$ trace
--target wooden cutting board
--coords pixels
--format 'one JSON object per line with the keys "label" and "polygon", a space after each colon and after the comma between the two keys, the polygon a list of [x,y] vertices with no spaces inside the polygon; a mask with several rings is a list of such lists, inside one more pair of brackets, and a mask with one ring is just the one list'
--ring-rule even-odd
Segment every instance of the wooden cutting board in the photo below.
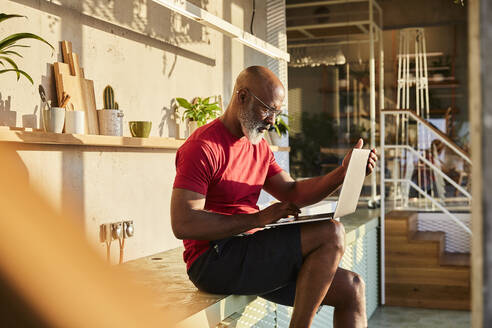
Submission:
{"label": "wooden cutting board", "polygon": [[58,101],[60,103],[64,92],[72,96],[70,101],[74,106],[74,110],[81,110],[85,112],[85,133],[99,135],[99,130],[94,91],[94,85],[92,80],[87,80],[80,75],[81,70],[78,66],[78,62],[76,58],[77,65],[73,71],[78,75],[71,75],[71,69],[69,64],[56,62],[54,65],[54,71]]}

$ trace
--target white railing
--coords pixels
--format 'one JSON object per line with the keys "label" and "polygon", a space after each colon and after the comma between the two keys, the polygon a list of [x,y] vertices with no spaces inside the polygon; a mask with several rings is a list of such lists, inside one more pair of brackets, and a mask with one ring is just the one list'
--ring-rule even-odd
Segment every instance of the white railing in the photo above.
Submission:
{"label": "white railing", "polygon": [[[410,189],[416,190],[421,208],[417,206],[417,210],[428,210],[429,203],[432,210],[439,210],[446,214],[451,220],[468,233],[471,234],[471,230],[452,213],[452,207],[447,203],[449,199],[460,200],[465,209],[469,210],[472,199],[470,189],[454,181],[435,163],[439,161],[430,146],[434,140],[437,140],[471,168],[470,156],[444,134],[410,110],[382,110],[380,118],[381,163],[381,195],[386,195],[386,188],[390,183],[393,187],[391,190],[394,208],[409,208]],[[413,164],[415,160],[420,171],[423,166],[422,175],[426,183],[424,189],[420,181],[417,183],[413,181],[414,168]],[[387,144],[387,116],[393,117],[395,123],[392,127],[393,139],[391,144]],[[447,197],[443,183],[447,183],[455,189],[456,193],[460,193],[464,197]],[[392,152],[392,165],[387,165],[387,158],[388,152]],[[384,217],[384,197],[381,197],[381,212]],[[391,170],[391,178],[386,177],[386,169]],[[412,126],[416,127],[416,131],[409,131]],[[426,186],[429,179],[430,191]],[[411,124],[411,119],[417,124]],[[438,189],[435,193],[434,188]],[[418,140],[423,138],[427,140]],[[419,171],[419,179],[421,172]]]}
{"label": "white railing", "polygon": [[[382,304],[385,304],[385,216],[386,187],[388,183],[392,184],[393,207],[397,208],[396,203],[400,196],[400,208],[409,209],[410,188],[416,191],[419,195],[416,211],[428,210],[428,204],[432,205],[432,210],[440,210],[450,219],[451,225],[455,225],[464,231],[467,235],[471,236],[472,232],[452,211],[447,201],[452,198],[446,196],[446,190],[443,186],[445,181],[463,195],[460,199],[464,201],[468,212],[471,204],[471,196],[470,187],[466,188],[452,179],[436,165],[439,159],[435,157],[436,153],[431,146],[434,139],[438,140],[462,160],[464,170],[467,164],[471,170],[471,163],[470,156],[445,135],[415,113],[409,110],[381,110],[380,121],[380,159],[381,167],[380,176],[381,200],[380,204],[381,210],[381,233],[380,237],[381,257],[381,280]],[[394,144],[386,144],[386,116],[391,116],[395,119],[392,128]],[[386,151],[393,152],[393,162],[391,166],[392,170],[392,178],[386,178]],[[418,176],[418,184],[412,180],[414,172],[414,157],[417,162]],[[433,188],[441,182],[440,190],[437,190],[438,198],[435,197]],[[434,181],[429,179],[430,193],[425,182],[432,174]],[[416,127],[416,131],[409,131],[412,126]],[[410,120],[416,121],[415,125],[410,124]],[[424,183],[420,183],[423,173]],[[422,165],[426,166],[422,171]]]}
{"label": "white railing", "polygon": [[400,182],[407,183],[420,194],[427,199],[432,203],[444,213],[466,232],[471,235],[472,233],[469,227],[468,227],[452,213],[445,207],[434,198],[424,191],[416,184],[414,182],[407,179],[386,179],[387,182]]}

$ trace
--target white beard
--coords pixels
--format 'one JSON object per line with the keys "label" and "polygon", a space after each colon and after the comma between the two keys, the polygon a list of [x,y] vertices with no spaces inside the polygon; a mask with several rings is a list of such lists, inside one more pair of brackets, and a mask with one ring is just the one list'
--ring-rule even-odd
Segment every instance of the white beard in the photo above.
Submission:
{"label": "white beard", "polygon": [[264,132],[269,127],[264,122],[256,119],[252,108],[243,108],[240,112],[239,119],[243,133],[247,138],[253,145],[259,144],[263,138]]}

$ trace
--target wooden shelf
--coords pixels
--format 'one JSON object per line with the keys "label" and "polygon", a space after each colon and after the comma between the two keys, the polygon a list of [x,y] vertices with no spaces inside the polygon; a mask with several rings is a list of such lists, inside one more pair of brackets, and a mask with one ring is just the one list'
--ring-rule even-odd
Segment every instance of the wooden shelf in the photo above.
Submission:
{"label": "wooden shelf", "polygon": [[[83,135],[59,133],[50,133],[35,131],[27,131],[23,129],[10,128],[6,127],[0,127],[0,142],[13,142],[31,144],[66,145],[75,146],[104,147],[142,148],[151,149],[163,149],[176,150],[186,141],[177,139],[154,137],[146,138],[124,137],[114,136],[92,135]],[[290,151],[290,147],[269,146],[274,151]]]}
{"label": "wooden shelf", "polygon": [[171,10],[197,22],[205,26],[207,26],[245,45],[258,51],[275,59],[282,60],[288,62],[290,61],[290,57],[289,53],[276,47],[228,22],[191,3],[191,2],[183,0],[179,1],[171,0],[155,0],[153,1]]}
{"label": "wooden shelf", "polygon": [[274,152],[281,152],[283,151],[290,152],[290,147],[284,147],[272,145],[270,145],[270,149]]}

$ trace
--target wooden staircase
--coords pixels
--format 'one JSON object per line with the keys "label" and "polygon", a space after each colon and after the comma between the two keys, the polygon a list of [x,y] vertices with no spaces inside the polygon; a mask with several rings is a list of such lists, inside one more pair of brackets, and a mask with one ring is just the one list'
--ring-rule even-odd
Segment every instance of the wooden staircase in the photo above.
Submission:
{"label": "wooden staircase", "polygon": [[385,216],[385,270],[386,304],[392,306],[399,306],[442,309],[470,310],[470,254],[445,252],[445,232],[439,232],[417,231],[417,213],[406,211],[392,211]]}

